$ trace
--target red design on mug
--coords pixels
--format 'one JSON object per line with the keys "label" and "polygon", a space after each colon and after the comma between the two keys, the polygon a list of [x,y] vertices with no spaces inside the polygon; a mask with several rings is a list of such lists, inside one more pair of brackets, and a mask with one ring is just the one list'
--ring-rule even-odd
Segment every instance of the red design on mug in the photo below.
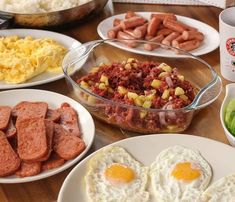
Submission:
{"label": "red design on mug", "polygon": [[235,38],[229,38],[226,42],[226,48],[229,54],[233,56],[235,56]]}

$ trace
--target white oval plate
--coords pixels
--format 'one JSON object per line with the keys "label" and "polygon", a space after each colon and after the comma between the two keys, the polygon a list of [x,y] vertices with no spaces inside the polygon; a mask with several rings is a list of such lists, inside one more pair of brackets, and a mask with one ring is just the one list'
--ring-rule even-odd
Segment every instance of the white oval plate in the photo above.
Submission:
{"label": "white oval plate", "polygon": [[22,89],[18,90],[12,90],[8,91],[0,92],[0,106],[6,105],[9,106],[13,106],[22,101],[40,101],[47,102],[50,108],[58,108],[64,102],[66,102],[72,106],[77,112],[79,116],[80,125],[82,133],[82,138],[86,144],[86,148],[80,155],[73,159],[68,161],[63,165],[57,168],[50,170],[41,172],[41,173],[35,176],[20,178],[14,175],[7,177],[0,177],[0,183],[19,183],[35,181],[41,179],[49,177],[63,171],[76,163],[87,153],[93,142],[94,138],[95,128],[93,120],[90,114],[84,107],[74,100],[70,98],[60,94],[48,91],[41,90],[27,89]]}
{"label": "white oval plate", "polygon": [[[125,139],[111,145],[120,146],[124,148],[136,159],[141,162],[145,165],[148,166],[155,160],[157,155],[163,150],[171,146],[177,145],[181,145],[195,150],[199,150],[202,156],[208,161],[212,168],[213,172],[213,177],[211,183],[220,178],[231,173],[235,172],[235,166],[234,162],[235,150],[234,148],[228,145],[212,140],[205,138],[190,135],[170,134],[158,134],[154,135],[148,135]],[[99,151],[97,151],[86,158],[77,165],[70,173],[66,178],[60,190],[58,198],[58,202],[73,202],[80,201],[87,202],[86,192],[85,188],[84,177],[86,174],[89,160]]]}
{"label": "white oval plate", "polygon": [[[30,29],[7,29],[5,30],[0,30],[0,37],[5,36],[3,37],[9,36],[16,35],[20,37],[32,36],[34,38],[49,38],[53,39],[61,44],[68,49],[76,48],[78,46],[82,44],[78,41],[68,36],[54,32],[42,30]],[[28,79],[25,83],[17,84],[8,84],[3,81],[0,81],[0,89],[6,89],[21,88],[39,85],[47,83],[58,80],[64,77],[64,76],[63,72],[59,73],[47,72],[45,72],[33,78],[29,80]]]}
{"label": "white oval plate", "polygon": [[[211,52],[217,48],[218,48],[220,42],[219,35],[219,34],[215,29],[208,25],[204,23],[194,19],[182,16],[176,15],[178,20],[188,25],[190,25],[196,28],[201,32],[203,33],[205,37],[202,45],[198,48],[192,51],[190,51],[190,53],[196,56],[202,55]],[[142,46],[135,48],[130,48],[120,43],[119,44],[115,44],[111,42],[109,43],[113,45],[113,46],[136,53],[156,56],[174,58],[185,57],[185,56],[177,54],[173,51],[168,50],[161,48],[156,49],[152,51],[146,51]],[[97,31],[99,35],[102,39],[108,39],[107,34],[108,30],[112,28],[113,26],[113,20],[116,18],[120,19],[124,19],[125,14],[120,14],[108,18],[104,20],[98,25],[97,30]],[[138,12],[136,13],[140,15],[147,19],[151,19],[150,18],[151,13],[159,13],[157,12]]]}

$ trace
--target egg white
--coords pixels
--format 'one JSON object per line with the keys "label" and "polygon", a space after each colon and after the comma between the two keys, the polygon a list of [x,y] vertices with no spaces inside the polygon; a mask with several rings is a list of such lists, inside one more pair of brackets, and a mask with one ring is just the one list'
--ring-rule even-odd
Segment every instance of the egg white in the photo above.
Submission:
{"label": "egg white", "polygon": [[205,192],[202,195],[202,197],[200,201],[207,202],[234,202],[235,200],[235,174],[231,174],[231,175],[224,177],[215,182],[207,188]]}
{"label": "egg white", "polygon": [[[100,202],[144,202],[149,200],[149,195],[148,191],[146,191],[148,179],[148,168],[143,166],[121,147],[115,147],[111,146],[102,150],[98,153],[90,160],[89,165],[88,171],[85,177],[86,189],[87,194],[89,201]],[[115,163],[121,164],[132,169],[135,173],[135,179],[129,183],[119,185],[119,186],[112,185],[105,177],[104,174],[105,170],[109,167]]]}
{"label": "egg white", "polygon": [[[198,200],[202,191],[206,189],[210,182],[212,175],[211,167],[203,158],[198,151],[194,151],[190,149],[180,146],[173,146],[163,151],[158,155],[156,159],[152,164],[150,170],[151,185],[151,189],[156,199],[155,201],[174,202],[189,202]],[[200,177],[190,182],[181,180],[178,180],[171,175],[171,173],[177,163],[182,163],[184,162],[189,162],[195,166],[200,169]]]}

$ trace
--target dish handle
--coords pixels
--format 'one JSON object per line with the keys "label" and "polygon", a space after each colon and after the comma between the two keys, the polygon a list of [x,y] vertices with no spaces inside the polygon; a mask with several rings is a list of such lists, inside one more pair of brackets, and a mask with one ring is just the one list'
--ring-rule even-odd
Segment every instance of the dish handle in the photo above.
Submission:
{"label": "dish handle", "polygon": [[13,20],[13,16],[8,15],[0,14],[0,29],[5,29],[9,27]]}

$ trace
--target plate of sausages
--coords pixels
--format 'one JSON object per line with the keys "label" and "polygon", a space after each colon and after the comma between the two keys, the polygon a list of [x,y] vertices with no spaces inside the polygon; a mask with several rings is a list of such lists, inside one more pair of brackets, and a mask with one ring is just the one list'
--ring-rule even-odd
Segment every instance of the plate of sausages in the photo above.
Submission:
{"label": "plate of sausages", "polygon": [[81,105],[74,100],[63,95],[48,91],[28,89],[5,91],[0,93],[0,179],[0,183],[20,183],[33,181],[49,177],[63,171],[76,163],[87,153],[93,142],[94,138],[95,129],[93,120],[89,112]]}
{"label": "plate of sausages", "polygon": [[[115,46],[132,52],[156,56],[177,58],[178,57],[186,57],[176,49],[179,49],[197,56],[206,54],[218,48],[220,41],[218,32],[210,26],[204,23],[194,19],[169,13],[149,12],[136,12],[128,11],[127,13],[116,15],[108,18],[104,20],[98,25],[97,29],[99,36],[103,39],[119,39],[123,41],[119,43],[109,43]],[[139,43],[133,40],[145,40],[147,43]],[[159,46],[147,42],[155,42],[163,45]],[[173,50],[172,47],[178,48]]]}

